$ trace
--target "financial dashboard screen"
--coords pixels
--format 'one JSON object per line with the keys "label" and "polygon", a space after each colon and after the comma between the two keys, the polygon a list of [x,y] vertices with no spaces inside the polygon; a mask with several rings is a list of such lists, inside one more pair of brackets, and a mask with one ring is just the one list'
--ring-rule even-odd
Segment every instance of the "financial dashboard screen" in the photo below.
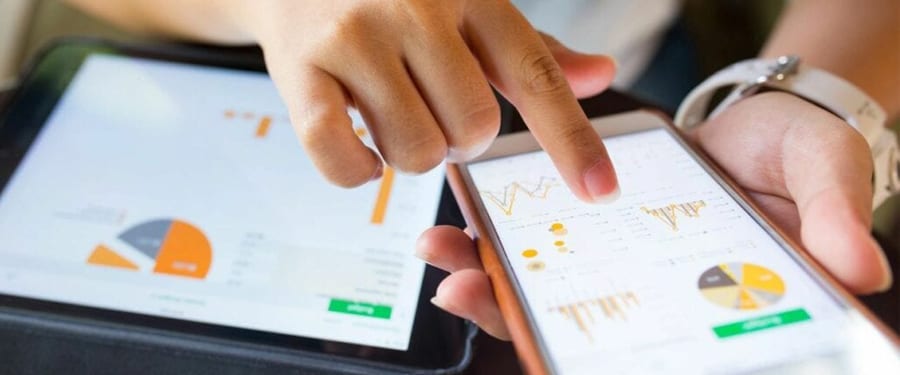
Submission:
{"label": "financial dashboard screen", "polygon": [[[0,293],[144,314],[400,350],[408,348],[425,266],[412,256],[416,237],[434,222],[443,181],[440,169],[413,178],[386,168],[382,178],[352,190],[332,186],[318,174],[300,146],[273,83],[265,74],[103,55],[94,55],[85,61],[0,197]],[[372,141],[362,120],[354,114],[355,133],[371,147]]]}
{"label": "financial dashboard screen", "polygon": [[605,142],[618,173],[622,195],[612,203],[591,205],[579,201],[564,185],[546,152],[533,152],[472,163],[467,167],[495,230],[554,367],[560,374],[741,373],[778,365],[797,358],[832,355],[846,342],[846,312],[664,129],[658,129],[605,138]]}

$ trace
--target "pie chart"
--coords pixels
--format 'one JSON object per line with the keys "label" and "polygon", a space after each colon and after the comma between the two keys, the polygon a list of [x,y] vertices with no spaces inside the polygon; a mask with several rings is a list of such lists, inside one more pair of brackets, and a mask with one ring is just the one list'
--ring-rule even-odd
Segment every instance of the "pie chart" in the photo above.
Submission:
{"label": "pie chart", "polygon": [[[132,254],[139,254],[155,261],[153,272],[157,273],[196,278],[204,278],[209,270],[212,256],[212,251],[209,241],[202,231],[193,225],[184,221],[175,219],[157,219],[138,224],[122,232],[118,237],[122,242],[132,247]],[[87,264],[135,270],[140,269],[137,265],[122,254],[103,244],[98,244],[88,259]]]}
{"label": "pie chart", "polygon": [[785,285],[781,277],[776,273],[762,266],[749,263],[735,262],[733,263],[721,264],[706,270],[700,277],[698,281],[698,288],[707,300],[722,307],[740,310],[756,310],[777,303],[785,293]]}

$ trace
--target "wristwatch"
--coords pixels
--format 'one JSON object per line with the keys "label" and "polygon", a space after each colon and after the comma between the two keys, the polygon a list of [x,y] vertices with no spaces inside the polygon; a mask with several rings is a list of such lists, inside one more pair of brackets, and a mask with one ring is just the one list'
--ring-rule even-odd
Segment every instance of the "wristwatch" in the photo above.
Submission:
{"label": "wristwatch", "polygon": [[[900,189],[900,159],[896,135],[885,127],[886,116],[884,110],[866,94],[849,82],[828,72],[803,65],[797,56],[783,56],[775,59],[756,59],[739,62],[719,71],[690,92],[677,111],[674,122],[682,129],[689,129],[716,115],[729,106],[762,90],[773,90],[791,93],[815,104],[835,114],[861,133],[868,143],[872,152],[875,171],[873,178],[873,210]],[[735,87],[712,111],[708,111],[710,102],[717,91],[728,86]]]}

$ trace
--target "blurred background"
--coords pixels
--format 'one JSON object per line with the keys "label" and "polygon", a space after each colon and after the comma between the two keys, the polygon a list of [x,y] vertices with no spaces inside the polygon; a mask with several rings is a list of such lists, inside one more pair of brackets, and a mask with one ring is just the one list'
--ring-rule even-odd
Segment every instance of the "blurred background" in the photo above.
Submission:
{"label": "blurred background", "polygon": [[[659,26],[653,26],[641,40],[641,50],[637,52],[620,48],[616,42],[602,42],[618,31],[631,29],[622,27],[627,21],[622,13],[608,12],[595,18],[599,25],[589,25],[592,35],[554,35],[562,41],[577,47],[584,46],[583,40],[602,40],[590,46],[614,56],[623,65],[620,70],[623,80],[617,81],[617,88],[673,111],[687,92],[707,75],[737,60],[753,57],[760,48],[783,6],[784,0],[761,0],[757,1],[735,0],[710,1],[706,0],[687,0],[683,1],[646,1],[618,7],[625,15],[666,18],[665,22],[645,21]],[[65,36],[90,36],[122,41],[159,41],[147,36],[134,35],[83,13],[61,0],[0,0],[0,85],[8,85],[34,55],[54,39]],[[542,19],[533,19],[534,25],[552,33],[557,25]],[[541,7],[540,12],[553,11],[555,2],[573,0],[551,0],[528,6]],[[680,8],[680,12],[669,12],[674,8]]]}

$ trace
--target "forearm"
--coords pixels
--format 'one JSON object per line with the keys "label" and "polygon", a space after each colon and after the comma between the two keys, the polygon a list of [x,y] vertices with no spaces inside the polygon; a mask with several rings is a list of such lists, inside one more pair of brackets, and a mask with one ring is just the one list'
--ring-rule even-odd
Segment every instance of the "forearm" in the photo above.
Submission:
{"label": "forearm", "polygon": [[794,0],[789,5],[763,51],[762,56],[771,57],[787,54],[795,54],[811,65],[841,76],[864,90],[886,109],[889,119],[900,119],[900,3],[896,0],[871,0],[863,2],[851,0]]}
{"label": "forearm", "polygon": [[135,32],[162,35],[183,39],[225,44],[243,44],[255,42],[253,35],[247,32],[244,26],[251,15],[245,8],[252,8],[244,5],[255,3],[255,1],[237,0],[114,0],[64,0],[68,3],[88,13]]}

